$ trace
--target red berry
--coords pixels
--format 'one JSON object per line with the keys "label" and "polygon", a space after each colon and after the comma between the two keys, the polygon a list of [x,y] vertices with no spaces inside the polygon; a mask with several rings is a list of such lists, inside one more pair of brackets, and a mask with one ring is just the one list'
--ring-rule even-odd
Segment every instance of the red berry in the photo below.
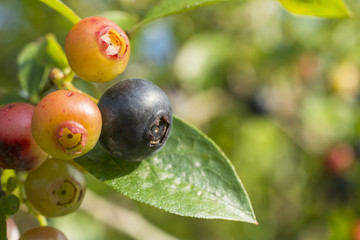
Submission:
{"label": "red berry", "polygon": [[22,171],[25,170],[30,170],[40,165],[47,157],[47,153],[42,150],[37,144],[32,136],[31,127],[31,120],[35,108],[33,105],[25,103],[14,103],[3,106],[0,110],[0,168],[13,169]]}

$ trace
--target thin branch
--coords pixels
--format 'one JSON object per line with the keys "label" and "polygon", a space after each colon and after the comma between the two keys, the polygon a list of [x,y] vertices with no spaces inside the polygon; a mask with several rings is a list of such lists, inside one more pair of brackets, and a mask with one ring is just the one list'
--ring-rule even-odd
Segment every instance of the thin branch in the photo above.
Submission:
{"label": "thin branch", "polygon": [[139,214],[105,200],[95,194],[88,189],[85,198],[80,208],[85,211],[89,214],[95,216],[93,217],[102,222],[106,225],[126,234],[135,239],[142,240],[176,240],[176,238],[166,233],[146,220]]}

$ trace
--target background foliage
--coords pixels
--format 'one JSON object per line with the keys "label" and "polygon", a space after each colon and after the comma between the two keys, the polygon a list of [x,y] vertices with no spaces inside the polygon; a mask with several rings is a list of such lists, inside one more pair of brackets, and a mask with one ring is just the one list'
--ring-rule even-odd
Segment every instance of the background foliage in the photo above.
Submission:
{"label": "background foliage", "polygon": [[[281,7],[279,2],[271,0],[229,2],[200,8],[190,12],[161,19],[147,25],[136,33],[132,41],[132,54],[128,68],[117,80],[135,76],[151,80],[166,90],[172,102],[175,114],[185,119],[205,132],[222,148],[234,165],[250,197],[259,225],[219,220],[206,220],[181,217],[126,199],[89,175],[89,188],[113,203],[139,213],[147,220],[176,238],[189,239],[351,239],[354,227],[360,214],[360,191],[357,186],[360,179],[359,156],[359,130],[360,46],[358,17],[359,7],[356,0],[346,1],[354,17],[338,19],[304,18],[290,14]],[[31,0],[2,0],[0,6],[0,104],[16,101],[25,101],[26,93],[18,90],[21,82],[17,67],[18,55],[26,44],[52,32],[62,45],[72,23],[40,2]],[[71,239],[134,239],[104,224],[96,222],[90,212],[85,209],[66,217],[51,220],[51,224],[56,225]],[[149,16],[146,11],[159,1],[152,0],[134,1],[117,0],[88,0],[84,1],[65,1],[80,17],[114,14],[118,17],[124,16],[113,10],[121,10],[131,14],[134,23],[139,16]],[[335,157],[335,162],[350,163],[341,168],[335,168],[327,162]],[[111,87],[112,83],[98,85],[96,92],[100,93]],[[39,96],[33,95],[33,102]]]}

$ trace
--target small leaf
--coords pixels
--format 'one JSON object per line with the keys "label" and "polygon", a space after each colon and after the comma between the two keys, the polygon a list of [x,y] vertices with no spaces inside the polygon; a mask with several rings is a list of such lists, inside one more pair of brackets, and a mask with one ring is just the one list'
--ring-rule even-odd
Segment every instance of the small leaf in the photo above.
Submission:
{"label": "small leaf", "polygon": [[141,162],[125,162],[110,155],[99,144],[88,154],[75,160],[96,177],[117,191],[131,198],[178,215],[211,219],[224,219],[257,223],[247,194],[241,182],[229,160],[213,142],[203,134],[178,118],[174,118],[172,132],[164,148],[156,155]]}
{"label": "small leaf", "polygon": [[84,92],[96,98],[100,98],[101,97],[101,93],[97,85],[92,82],[86,81],[79,78],[74,78],[73,83],[75,87]]}
{"label": "small leaf", "polygon": [[46,50],[48,54],[52,59],[55,63],[58,68],[63,69],[68,68],[69,66],[66,55],[63,49],[59,43],[58,42],[56,38],[53,34],[47,34],[46,37],[47,43]]}
{"label": "small leaf", "polygon": [[12,194],[8,195],[6,195],[1,198],[0,201],[0,206],[5,215],[9,216],[14,214],[18,211],[20,204],[19,198]]}
{"label": "small leaf", "polygon": [[15,102],[26,102],[27,100],[27,99],[21,96],[20,96],[19,92],[12,91],[10,92],[3,94],[5,95],[0,96],[0,104],[3,105]]}
{"label": "small leaf", "polygon": [[351,11],[349,9],[345,3],[341,0],[279,0],[283,7],[292,13],[296,14],[314,16],[318,17],[335,18],[339,18],[348,17],[352,15]]}
{"label": "small leaf", "polygon": [[107,18],[114,22],[118,25],[125,31],[131,28],[138,20],[138,16],[129,13],[127,12],[114,10],[112,11],[107,11],[100,14],[98,15]]}
{"label": "small leaf", "polygon": [[62,15],[74,24],[75,24],[82,19],[70,8],[66,5],[60,0],[39,0]]}
{"label": "small leaf", "polygon": [[39,93],[44,85],[44,73],[46,68],[45,63],[41,62],[41,57],[46,54],[46,42],[44,38],[41,38],[37,40],[26,45],[20,53],[17,59],[18,69],[18,76],[20,84],[23,90],[29,94],[30,99],[34,102],[39,101]]}
{"label": "small leaf", "polygon": [[150,9],[140,23],[136,24],[132,30],[130,31],[132,32],[136,30],[140,27],[147,23],[163,17],[188,11],[204,6],[217,3],[228,2],[233,1],[235,0],[163,0],[157,5]]}
{"label": "small leaf", "polygon": [[41,92],[44,90],[48,83],[49,75],[51,68],[55,67],[63,69],[67,69],[69,66],[67,61],[66,56],[62,48],[55,38],[52,34],[48,34],[46,38],[42,37],[26,45],[21,51],[17,59],[18,69],[18,76],[20,85],[23,90],[27,93],[29,98],[30,98],[31,102],[35,103],[39,101]]}
{"label": "small leaf", "polygon": [[6,189],[6,193],[9,194],[13,192],[17,187],[19,182],[18,181],[16,177],[11,177],[7,180]]}
{"label": "small leaf", "polygon": [[16,173],[15,170],[11,169],[3,169],[2,172],[0,179],[1,179],[1,185],[6,185],[9,178],[16,177]]}
{"label": "small leaf", "polygon": [[7,230],[6,221],[6,217],[4,213],[0,207],[0,240],[7,240]]}

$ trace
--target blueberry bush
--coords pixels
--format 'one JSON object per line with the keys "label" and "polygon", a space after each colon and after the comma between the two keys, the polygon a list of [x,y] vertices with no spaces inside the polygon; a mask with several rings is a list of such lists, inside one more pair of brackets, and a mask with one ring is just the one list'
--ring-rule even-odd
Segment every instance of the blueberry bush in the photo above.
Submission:
{"label": "blueberry bush", "polygon": [[358,100],[360,84],[356,17],[357,8],[355,1],[329,0],[325,1],[273,0],[244,1],[228,0],[173,0],[117,1],[5,0],[0,6],[0,69],[3,73],[0,79],[0,239],[200,239],[359,239],[360,208],[353,205],[360,200],[360,193],[356,185],[359,180],[359,119]]}

